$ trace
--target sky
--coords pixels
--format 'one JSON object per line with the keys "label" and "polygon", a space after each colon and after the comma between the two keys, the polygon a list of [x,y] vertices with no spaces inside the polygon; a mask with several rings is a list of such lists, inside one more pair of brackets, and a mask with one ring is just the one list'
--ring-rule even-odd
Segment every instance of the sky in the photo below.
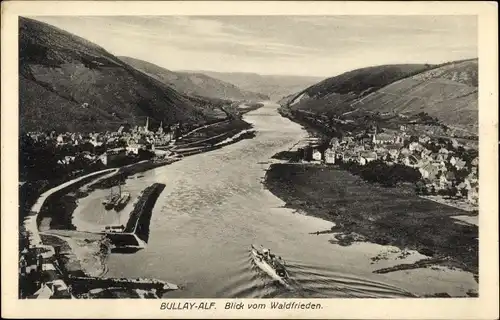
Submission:
{"label": "sky", "polygon": [[39,16],[31,18],[48,23],[98,44],[116,56],[127,56],[147,61],[171,70],[204,70],[226,72],[249,72],[263,74],[277,74],[327,77],[358,68],[384,64],[417,63],[439,63],[477,57],[477,16],[353,16]]}

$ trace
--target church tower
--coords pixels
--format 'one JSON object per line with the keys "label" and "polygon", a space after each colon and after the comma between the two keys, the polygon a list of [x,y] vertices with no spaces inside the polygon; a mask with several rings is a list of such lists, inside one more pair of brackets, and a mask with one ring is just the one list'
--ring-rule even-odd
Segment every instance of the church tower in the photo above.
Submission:
{"label": "church tower", "polygon": [[163,130],[162,121],[161,121],[160,125],[157,131],[158,134],[162,134],[163,132]]}
{"label": "church tower", "polygon": [[145,128],[145,131],[146,133],[150,131],[148,129],[149,125],[149,117],[147,117]]}
{"label": "church tower", "polygon": [[376,138],[377,132],[377,128],[375,125],[375,131],[373,135],[372,140],[373,144],[376,144],[377,142]]}

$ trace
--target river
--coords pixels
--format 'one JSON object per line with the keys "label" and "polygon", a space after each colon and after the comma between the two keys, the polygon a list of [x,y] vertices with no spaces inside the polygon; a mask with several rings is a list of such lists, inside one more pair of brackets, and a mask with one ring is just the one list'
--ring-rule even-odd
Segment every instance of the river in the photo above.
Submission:
{"label": "river", "polygon": [[[264,188],[261,183],[272,155],[293,146],[308,135],[298,124],[278,115],[276,104],[268,102],[264,107],[247,114],[244,120],[254,125],[256,136],[211,152],[191,156],[173,164],[148,171],[129,178],[124,187],[134,197],[147,186],[155,182],[165,183],[166,187],[160,196],[154,208],[151,222],[149,242],[146,248],[134,254],[113,254],[107,259],[107,277],[151,277],[182,285],[182,290],[168,293],[167,297],[212,298],[253,297],[398,297],[407,296],[409,292],[420,295],[428,293],[447,292],[453,295],[464,295],[468,289],[478,289],[471,274],[461,271],[424,269],[400,271],[384,274],[373,274],[373,270],[397,264],[402,261],[383,260],[374,266],[370,258],[389,248],[371,243],[359,243],[344,247],[329,243],[330,234],[312,235],[308,233],[330,228],[332,223],[283,208],[284,203]],[[80,229],[92,230],[109,223],[126,222],[125,214],[104,211],[99,201],[109,190],[96,190],[89,197],[82,199],[75,213],[74,224]],[[275,283],[253,265],[249,251],[251,243],[262,244],[269,247],[286,261],[294,289],[288,290]],[[416,252],[408,261],[413,262],[420,257]]]}

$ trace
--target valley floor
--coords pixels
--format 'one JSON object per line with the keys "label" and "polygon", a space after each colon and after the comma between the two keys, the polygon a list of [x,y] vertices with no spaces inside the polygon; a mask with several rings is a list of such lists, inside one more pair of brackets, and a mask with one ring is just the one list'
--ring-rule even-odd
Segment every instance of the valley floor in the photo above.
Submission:
{"label": "valley floor", "polygon": [[388,270],[379,270],[374,272],[383,273],[404,269],[428,267],[432,265],[440,265],[472,272],[477,280],[478,268],[478,226],[461,222],[452,217],[469,215],[470,213],[432,201],[417,196],[411,188],[387,188],[365,182],[360,178],[334,166],[307,164],[280,163],[271,165],[266,175],[265,184],[270,191],[285,201],[287,207],[333,222],[337,225],[320,233],[334,233],[335,243],[346,246],[358,241],[396,246],[402,250],[415,250],[429,258],[417,262],[410,266],[400,265]]}
{"label": "valley floor", "polygon": [[[78,232],[73,224],[74,212],[79,205],[79,199],[84,198],[97,189],[108,189],[122,183],[124,178],[162,166],[168,165],[190,155],[208,151],[245,139],[253,137],[252,125],[238,118],[202,127],[184,136],[173,146],[159,152],[161,156],[117,168],[104,170],[99,176],[95,173],[87,175],[80,183],[69,181],[61,185],[68,185],[63,192],[47,197],[40,197],[38,210],[31,210],[34,215],[32,219],[34,224],[27,227],[31,233],[31,237],[36,236],[37,244],[64,246],[66,259],[56,263],[62,265],[65,273],[73,273],[77,276],[101,276],[105,271],[104,261],[108,255],[99,252],[99,246],[104,239],[98,235],[90,232]],[[23,287],[30,285],[23,282]],[[133,297],[128,292],[126,297]]]}

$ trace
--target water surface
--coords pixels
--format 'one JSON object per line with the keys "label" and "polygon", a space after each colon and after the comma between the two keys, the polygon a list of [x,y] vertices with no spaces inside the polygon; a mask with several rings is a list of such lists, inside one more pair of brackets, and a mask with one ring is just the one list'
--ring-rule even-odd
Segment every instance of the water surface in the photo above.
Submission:
{"label": "water surface", "polygon": [[[346,248],[329,243],[330,235],[310,235],[309,233],[330,228],[332,223],[282,208],[284,203],[264,188],[261,182],[274,154],[292,147],[306,137],[306,132],[298,125],[280,116],[276,110],[277,104],[268,103],[262,108],[248,113],[244,118],[256,128],[256,137],[206,153],[188,157],[181,161],[134,176],[127,180],[125,188],[135,198],[141,190],[155,182],[165,183],[166,187],[153,209],[148,247],[134,254],[114,254],[109,257],[107,276],[128,277],[152,277],[182,285],[185,289],[166,294],[170,297],[220,298],[229,297],[404,297],[410,293],[419,294],[447,292],[453,295],[464,295],[466,291],[477,286],[471,274],[460,271],[426,269],[399,271],[388,274],[372,274],[373,270],[397,264],[402,261],[382,261],[374,265],[370,259],[387,248],[379,245],[359,243]],[[109,191],[97,190],[88,197],[80,200],[81,204],[75,213],[75,223],[79,229],[98,229],[107,223],[127,222],[127,213],[133,204],[133,199],[121,214],[113,211],[105,212],[99,200]],[[287,291],[254,267],[250,257],[249,247],[253,243],[266,245],[286,260],[295,290]],[[407,259],[418,260],[419,255],[415,254]]]}

